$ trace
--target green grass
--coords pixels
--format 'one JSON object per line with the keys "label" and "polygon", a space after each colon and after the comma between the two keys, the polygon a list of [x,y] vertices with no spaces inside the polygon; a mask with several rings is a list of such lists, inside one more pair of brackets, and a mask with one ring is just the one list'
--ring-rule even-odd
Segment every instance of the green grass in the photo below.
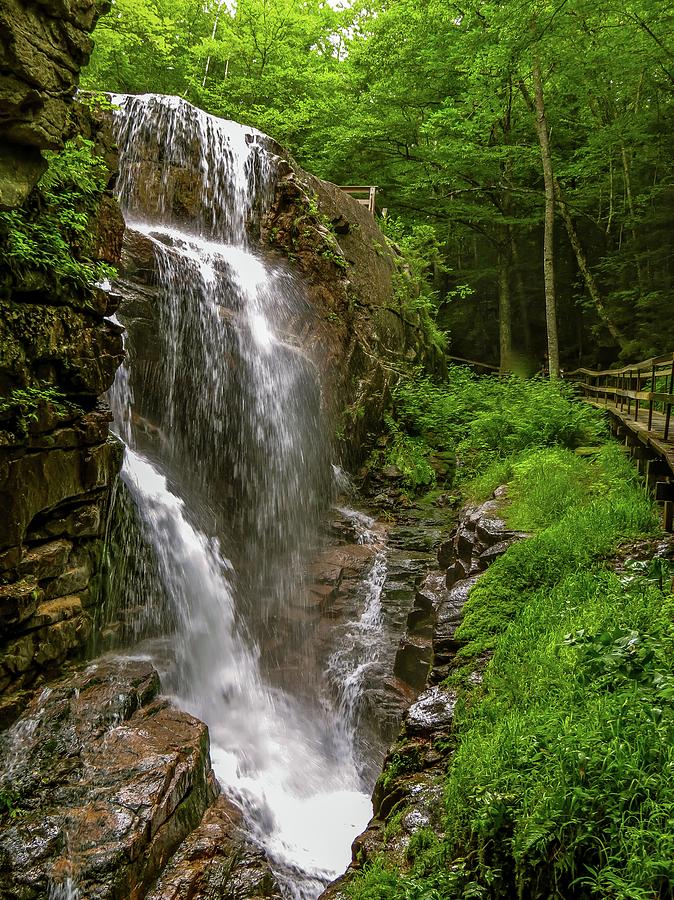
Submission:
{"label": "green grass", "polygon": [[471,593],[457,637],[465,641],[456,664],[466,673],[485,650],[492,654],[480,687],[462,687],[455,715],[456,752],[449,760],[446,778],[444,836],[434,842],[426,833],[417,841],[403,872],[376,860],[349,888],[353,900],[433,900],[437,898],[615,898],[635,900],[674,896],[674,604],[669,564],[657,559],[617,575],[611,563],[621,543],[657,532],[654,510],[621,448],[606,444],[594,456],[579,456],[552,441],[552,445],[481,457],[484,468],[466,490],[477,501],[506,479],[510,485],[505,515],[511,527],[531,531],[534,536],[513,546],[486,572]]}

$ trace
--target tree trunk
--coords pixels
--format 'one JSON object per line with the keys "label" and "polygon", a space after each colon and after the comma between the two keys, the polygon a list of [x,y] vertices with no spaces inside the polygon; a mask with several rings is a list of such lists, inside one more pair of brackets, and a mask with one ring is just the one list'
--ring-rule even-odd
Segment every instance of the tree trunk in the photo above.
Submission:
{"label": "tree trunk", "polygon": [[630,230],[634,251],[635,265],[639,290],[639,297],[643,299],[644,293],[644,280],[637,242],[637,234],[635,224],[635,211],[631,186],[631,181],[628,156],[624,145],[621,149],[621,156],[623,167],[625,191],[631,223],[630,224]]}
{"label": "tree trunk", "polygon": [[609,317],[605,307],[595,279],[589,267],[586,255],[580,241],[559,183],[555,177],[554,182],[557,201],[572,247],[574,251],[579,269],[583,277],[585,285],[592,300],[599,317],[606,326],[611,335],[621,349],[625,349],[625,338]]}
{"label": "tree trunk", "polygon": [[507,254],[503,249],[499,249],[498,256],[498,285],[499,307],[499,338],[500,360],[500,373],[511,372],[512,356],[511,296],[510,292],[508,258]]}
{"label": "tree trunk", "polygon": [[545,108],[540,61],[535,56],[532,69],[534,86],[535,118],[536,128],[541,152],[545,192],[544,242],[544,277],[549,374],[551,379],[557,379],[560,373],[554,276],[554,233],[555,195],[552,160]]}

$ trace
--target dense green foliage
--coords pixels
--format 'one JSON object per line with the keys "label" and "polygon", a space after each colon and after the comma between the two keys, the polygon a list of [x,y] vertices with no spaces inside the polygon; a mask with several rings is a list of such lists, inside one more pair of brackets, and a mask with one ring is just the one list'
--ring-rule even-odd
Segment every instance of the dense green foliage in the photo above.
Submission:
{"label": "dense green foliage", "polygon": [[[512,363],[535,371],[541,368],[544,348],[542,253],[543,184],[541,154],[535,126],[533,66],[539,63],[557,192],[556,258],[560,340],[564,365],[632,359],[671,349],[674,333],[668,313],[672,290],[672,154],[674,79],[673,12],[666,0],[536,0],[521,4],[476,0],[458,4],[444,0],[360,0],[336,9],[320,0],[242,0],[235,4],[186,0],[117,0],[95,30],[96,48],[82,84],[100,90],[178,93],[213,113],[257,125],[286,145],[310,171],[340,183],[378,184],[380,203],[408,225],[425,228],[437,253],[425,276],[456,355],[499,362],[498,310],[512,325]],[[595,286],[589,288],[562,214],[564,205]]]}
{"label": "dense green foliage", "polygon": [[84,288],[113,273],[113,269],[104,263],[92,261],[89,255],[92,249],[92,233],[90,217],[96,210],[107,185],[109,174],[104,161],[95,155],[93,142],[81,139],[68,142],[62,152],[45,152],[49,166],[24,207],[0,213],[0,235],[5,251],[4,262],[16,276],[25,281],[31,272],[39,272],[58,282],[68,282]]}
{"label": "dense green foliage", "polygon": [[[395,465],[402,471],[408,489],[415,490],[435,484],[435,475],[431,464],[433,456],[456,457],[457,481],[463,483],[480,472],[489,484],[496,478],[493,488],[506,479],[509,463],[504,467],[503,461],[519,450],[557,445],[570,448],[595,444],[604,434],[604,424],[591,408],[575,401],[572,387],[559,381],[553,382],[541,378],[525,379],[515,376],[498,378],[477,376],[466,367],[450,366],[446,380],[439,383],[417,372],[401,379],[393,390],[393,412],[386,422],[391,438],[385,450],[376,450],[371,461],[374,466],[382,462]],[[494,470],[487,467],[496,460],[498,464]]]}

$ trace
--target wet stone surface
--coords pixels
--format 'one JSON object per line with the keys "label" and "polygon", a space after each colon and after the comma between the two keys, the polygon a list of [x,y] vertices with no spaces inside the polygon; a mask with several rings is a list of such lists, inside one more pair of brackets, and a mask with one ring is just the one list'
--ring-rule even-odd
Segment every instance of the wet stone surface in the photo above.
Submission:
{"label": "wet stone surface", "polygon": [[456,701],[456,695],[453,691],[445,690],[436,685],[421,694],[408,710],[405,717],[406,730],[410,735],[438,729],[449,728],[453,720],[454,709]]}
{"label": "wet stone surface", "polygon": [[[404,870],[408,867],[407,849],[414,832],[430,826],[440,836],[442,829],[443,787],[448,756],[452,753],[456,738],[453,733],[454,712],[458,692],[444,683],[454,669],[456,654],[463,644],[456,637],[464,606],[481,573],[516,541],[527,536],[508,530],[501,513],[505,492],[499,488],[498,495],[480,506],[464,508],[452,536],[435,542],[440,570],[430,572],[416,590],[414,604],[407,617],[407,629],[396,657],[396,673],[414,682],[421,692],[404,714],[400,731],[384,762],[382,775],[376,784],[373,797],[374,815],[367,828],[353,843],[351,868],[321,895],[321,900],[347,900],[349,879],[369,860],[382,853],[387,861]],[[466,686],[479,685],[489,658],[485,655],[476,661],[474,670],[466,680]],[[387,827],[394,815],[397,820],[396,828]]]}
{"label": "wet stone surface", "polygon": [[[241,883],[267,885],[268,893],[231,893],[231,897],[272,896],[273,880],[262,854],[241,853],[234,813],[219,816],[215,811],[202,824],[202,817],[219,793],[210,765],[208,732],[205,725],[158,696],[159,678],[148,661],[105,657],[87,667],[68,674],[34,697],[15,725],[1,736],[0,745],[1,790],[11,801],[14,814],[0,817],[0,899],[42,900],[70,884],[90,900],[143,896],[179,844],[196,828],[201,828],[183,849],[186,857],[193,852],[192,881],[208,883],[210,868],[235,872]],[[185,896],[160,887],[155,897]],[[223,839],[231,823],[233,835],[229,844]]]}
{"label": "wet stone surface", "polygon": [[271,898],[281,900],[282,895],[278,885],[270,870],[264,853],[252,845],[244,830],[241,811],[224,796],[220,796],[206,812],[200,824],[180,846],[144,900],[184,900],[189,897],[201,900],[233,900]]}

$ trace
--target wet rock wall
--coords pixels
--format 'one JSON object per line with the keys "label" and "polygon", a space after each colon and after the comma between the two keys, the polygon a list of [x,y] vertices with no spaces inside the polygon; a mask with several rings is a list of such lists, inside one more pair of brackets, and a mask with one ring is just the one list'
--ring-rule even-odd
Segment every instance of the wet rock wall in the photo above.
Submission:
{"label": "wet rock wall", "polygon": [[274,195],[260,223],[260,239],[272,252],[287,259],[307,284],[308,298],[317,316],[306,342],[324,375],[324,399],[334,422],[337,449],[348,468],[356,468],[382,430],[382,418],[389,400],[389,390],[398,378],[401,368],[418,364],[428,371],[442,371],[445,359],[427,340],[419,315],[401,306],[399,287],[404,276],[404,262],[389,245],[371,212],[335,185],[305,173],[283,149],[276,146],[279,156]]}
{"label": "wet rock wall", "polygon": [[[396,656],[396,673],[424,688],[404,714],[400,731],[387,755],[373,794],[374,815],[367,828],[353,843],[351,867],[321,895],[321,900],[346,900],[348,883],[364,864],[380,854],[402,870],[409,866],[407,851],[414,834],[424,827],[442,835],[444,775],[456,741],[453,728],[457,689],[446,681],[458,663],[456,655],[462,644],[456,637],[464,606],[480,574],[515,542],[528,536],[508,528],[500,514],[507,488],[499,488],[484,505],[464,507],[452,535],[438,547],[438,569],[428,574],[416,593],[414,605],[407,618],[407,630]],[[488,656],[475,660],[467,686],[480,684]]]}
{"label": "wet rock wall", "polygon": [[[99,397],[108,389],[123,355],[119,329],[105,319],[115,308],[107,292],[58,279],[39,265],[26,264],[19,269],[0,258],[0,514],[0,728],[15,719],[30,692],[68,658],[80,653],[88,640],[96,602],[103,536],[111,486],[120,467],[120,446],[108,436],[109,413]],[[88,212],[89,260],[116,264],[125,226],[111,190],[115,176],[116,156],[109,128],[102,113],[72,101],[81,66],[87,61],[92,45],[89,34],[107,4],[80,0],[65,4],[50,0],[39,3],[0,0],[0,210],[21,211],[26,204],[36,204],[35,184],[46,167],[40,151],[61,149],[67,139],[79,134],[93,143],[93,153],[105,160],[109,183],[95,210]]]}

